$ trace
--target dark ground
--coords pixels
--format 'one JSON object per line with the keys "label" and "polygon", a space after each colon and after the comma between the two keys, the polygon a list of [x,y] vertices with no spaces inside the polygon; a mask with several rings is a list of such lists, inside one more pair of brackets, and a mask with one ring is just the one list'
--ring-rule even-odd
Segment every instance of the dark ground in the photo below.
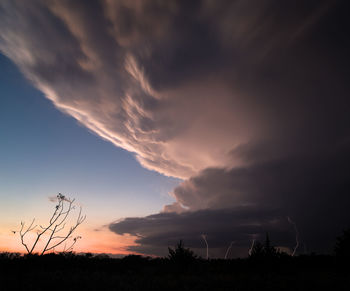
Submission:
{"label": "dark ground", "polygon": [[64,254],[39,256],[20,256],[15,254],[4,253],[0,255],[0,290],[158,290],[314,290],[350,290],[350,260],[340,260],[333,256],[312,255],[292,257],[288,256],[267,259],[265,258],[221,260],[211,260],[195,259],[188,261],[175,261],[163,258],[154,259],[135,256],[128,256],[122,259],[114,259],[102,256]]}

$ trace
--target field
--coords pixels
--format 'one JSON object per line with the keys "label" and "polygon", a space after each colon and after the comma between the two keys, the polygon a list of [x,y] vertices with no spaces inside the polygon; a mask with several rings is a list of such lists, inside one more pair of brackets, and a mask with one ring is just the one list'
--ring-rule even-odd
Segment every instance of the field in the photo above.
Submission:
{"label": "field", "polygon": [[246,259],[214,260],[194,259],[190,261],[176,261],[166,258],[149,258],[131,255],[121,259],[110,258],[106,256],[94,256],[90,254],[77,255],[73,254],[50,254],[43,256],[22,256],[3,252],[0,256],[0,290],[294,290],[349,290],[350,282],[349,263],[344,261],[339,261],[331,256],[312,255],[293,257],[288,256],[280,258],[264,259]]}

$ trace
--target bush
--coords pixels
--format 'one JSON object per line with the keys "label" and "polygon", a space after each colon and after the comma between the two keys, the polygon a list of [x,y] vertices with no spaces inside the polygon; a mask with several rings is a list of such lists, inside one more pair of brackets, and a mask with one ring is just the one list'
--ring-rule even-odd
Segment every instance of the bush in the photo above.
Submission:
{"label": "bush", "polygon": [[345,258],[349,259],[350,257],[350,229],[346,229],[348,230],[344,230],[342,235],[338,237],[337,238],[336,244],[334,250],[336,257],[341,258]]}
{"label": "bush", "polygon": [[255,244],[250,255],[250,258],[255,259],[270,259],[279,257],[280,253],[278,251],[275,247],[271,245],[270,240],[268,234],[266,234],[266,239],[264,244],[263,244],[258,241]]}
{"label": "bush", "polygon": [[195,255],[193,251],[188,248],[185,248],[182,240],[181,239],[174,249],[170,248],[171,247],[168,248],[169,252],[169,256],[168,257],[170,261],[179,264],[187,264],[192,262],[196,260],[197,259],[197,255]]}

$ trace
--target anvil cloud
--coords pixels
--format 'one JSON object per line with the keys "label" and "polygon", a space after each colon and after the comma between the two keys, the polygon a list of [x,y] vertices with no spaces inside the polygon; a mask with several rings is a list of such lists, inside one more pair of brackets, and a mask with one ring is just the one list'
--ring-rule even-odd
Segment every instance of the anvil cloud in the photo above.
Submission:
{"label": "anvil cloud", "polygon": [[[283,1],[272,0],[198,1],[43,1],[2,1],[0,5],[0,50],[18,65],[21,70],[59,109],[75,118],[90,130],[119,147],[134,153],[142,166],[166,175],[185,179],[172,193],[177,202],[165,206],[163,213],[154,216],[154,231],[150,233],[149,228],[134,230],[137,219],[111,224],[110,229],[118,233],[128,233],[145,237],[166,236],[162,228],[156,229],[158,219],[170,212],[175,225],[182,214],[189,222],[198,210],[203,215],[223,209],[232,209],[223,213],[234,213],[237,207],[271,209],[279,209],[279,217],[291,216],[303,230],[318,239],[309,239],[316,246],[323,236],[327,237],[350,221],[343,206],[349,203],[346,194],[350,142],[349,85],[349,41],[347,37],[349,24],[345,13],[347,4],[342,1]],[[332,205],[324,232],[312,230],[312,224]],[[215,234],[217,240],[236,225],[226,224],[226,228]],[[305,210],[315,209],[310,219],[304,217]],[[139,243],[148,247],[155,244],[142,238]],[[120,230],[123,224],[130,226],[130,230]],[[321,243],[319,247],[327,248],[327,243]],[[250,229],[248,234],[253,235],[257,232]]]}

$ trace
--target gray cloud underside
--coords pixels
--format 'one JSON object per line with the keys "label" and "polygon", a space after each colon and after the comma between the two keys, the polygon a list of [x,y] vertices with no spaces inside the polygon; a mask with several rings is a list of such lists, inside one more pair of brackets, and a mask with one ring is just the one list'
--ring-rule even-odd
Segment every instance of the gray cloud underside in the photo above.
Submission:
{"label": "gray cloud underside", "polygon": [[281,215],[278,211],[271,209],[257,209],[253,207],[239,207],[231,209],[209,210],[180,213],[164,213],[156,214],[141,218],[127,218],[121,222],[110,225],[110,230],[118,234],[123,234],[128,233],[137,237],[136,242],[140,244],[139,246],[131,246],[128,250],[149,254],[167,255],[167,246],[174,246],[181,238],[186,244],[201,254],[200,248],[204,248],[204,242],[200,235],[206,234],[210,247],[210,254],[216,256],[223,256],[223,255],[231,241],[235,241],[234,245],[235,253],[244,256],[247,256],[247,245],[251,244],[252,239],[264,239],[264,231],[268,231],[273,232],[275,241],[282,245],[287,245],[293,241],[293,230],[288,225],[287,219]]}
{"label": "gray cloud underside", "polygon": [[333,153],[321,159],[303,158],[299,160],[271,162],[249,167],[229,170],[214,168],[205,170],[197,176],[184,182],[174,190],[174,194],[179,204],[187,207],[191,211],[175,212],[165,212],[142,218],[129,218],[110,225],[111,230],[119,234],[128,233],[138,237],[136,241],[141,245],[129,249],[145,253],[153,251],[160,255],[166,251],[166,247],[182,239],[194,248],[204,247],[200,234],[207,234],[212,248],[216,255],[222,257],[230,241],[235,241],[234,249],[236,255],[245,256],[253,238],[264,239],[265,233],[269,233],[274,244],[278,246],[293,248],[295,243],[294,228],[288,221],[289,216],[296,223],[299,233],[300,246],[299,253],[304,252],[304,245],[307,251],[330,252],[335,242],[335,237],[346,227],[350,225],[349,204],[349,189],[350,157],[347,146],[339,151],[340,157],[336,158]]}
{"label": "gray cloud underside", "polygon": [[[227,168],[215,167],[207,168],[184,182],[171,193],[178,201],[163,208],[166,213],[137,219],[130,219],[111,225],[111,230],[117,233],[124,231],[138,236],[139,246],[131,248],[142,252],[164,254],[167,245],[172,245],[176,239],[182,238],[195,248],[205,247],[199,235],[206,232],[216,255],[222,256],[231,240],[237,240],[238,244],[233,247],[236,255],[246,255],[252,237],[262,238],[267,230],[276,244],[292,248],[294,244],[293,227],[284,220],[288,215],[296,222],[300,235],[301,248],[297,252],[310,251],[331,252],[336,237],[342,230],[350,225],[349,204],[350,145],[349,122],[349,75],[345,73],[349,62],[347,50],[350,41],[343,38],[349,27],[340,6],[328,6],[328,1],[319,6],[313,6],[314,14],[304,20],[307,24],[296,33],[273,31],[273,39],[260,32],[246,34],[253,37],[249,44],[256,44],[254,36],[262,38],[267,51],[259,51],[262,55],[246,44],[246,56],[250,56],[253,60],[228,58],[230,65],[238,71],[228,69],[226,78],[231,78],[231,87],[245,95],[239,97],[252,110],[256,110],[255,122],[262,122],[261,134],[254,132],[253,137],[231,149],[226,158],[232,162]],[[241,207],[246,225],[259,223],[259,227],[241,226],[234,216],[236,207]],[[256,25],[262,23],[262,30],[267,29],[264,22],[258,16],[255,23],[248,22],[251,29],[258,29]],[[273,217],[278,229],[265,222]],[[252,214],[251,209],[261,209],[260,215]],[[294,11],[290,13],[297,19],[301,15]],[[289,28],[293,27],[289,18],[286,22]],[[263,210],[275,209],[270,213]],[[281,24],[271,20],[276,26]]]}
{"label": "gray cloud underside", "polygon": [[[223,225],[222,231],[214,233],[210,227],[210,237],[218,247],[229,244],[226,234],[235,231],[235,236],[241,238],[259,230],[241,229],[238,224],[223,223],[220,214],[233,219],[238,208],[246,209],[247,222],[262,220],[259,235],[270,225],[265,223],[270,217],[268,210],[275,209],[276,220],[281,221],[288,215],[297,223],[303,239],[310,248],[322,250],[330,247],[334,234],[349,223],[348,204],[350,131],[349,86],[350,49],[348,11],[347,1],[279,1],[275,0],[197,1],[36,1],[1,1],[0,6],[0,50],[17,64],[22,71],[56,106],[105,139],[133,153],[143,166],[164,174],[185,179],[172,193],[177,202],[164,207],[164,213],[134,220],[130,218],[111,225],[111,230],[120,233],[131,233],[139,236],[139,250],[154,254],[161,248],[157,241],[167,246],[171,225],[183,225],[183,235],[179,226],[173,236],[185,238],[195,245],[198,237],[197,225],[191,223],[199,214],[206,223],[215,212],[218,230]],[[252,214],[251,209],[262,209],[263,216]],[[249,240],[240,239],[242,247],[247,247]],[[168,224],[158,227],[160,221]]]}

